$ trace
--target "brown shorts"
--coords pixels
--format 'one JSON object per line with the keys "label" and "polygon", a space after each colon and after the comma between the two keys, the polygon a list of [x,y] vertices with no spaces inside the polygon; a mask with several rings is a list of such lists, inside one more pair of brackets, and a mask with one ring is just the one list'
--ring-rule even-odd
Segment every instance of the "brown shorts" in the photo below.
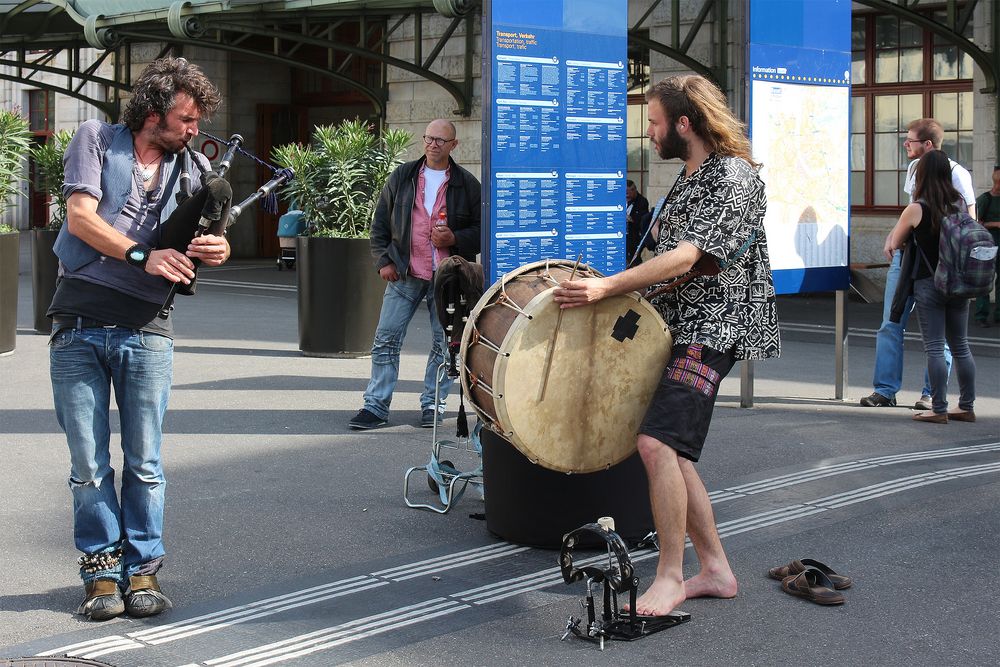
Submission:
{"label": "brown shorts", "polygon": [[724,353],[700,344],[680,344],[673,347],[671,358],[664,372],[640,427],[639,432],[663,442],[691,461],[698,461],[710,424],[719,386],[735,364],[734,351],[730,350]]}

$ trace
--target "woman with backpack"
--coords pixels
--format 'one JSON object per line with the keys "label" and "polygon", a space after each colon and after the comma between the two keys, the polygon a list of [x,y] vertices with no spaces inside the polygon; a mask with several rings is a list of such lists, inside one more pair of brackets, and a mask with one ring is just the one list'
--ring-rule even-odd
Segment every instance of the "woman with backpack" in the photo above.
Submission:
{"label": "woman with backpack", "polygon": [[[911,286],[919,319],[932,391],[932,411],[914,412],[913,419],[917,421],[945,424],[948,420],[974,422],[975,380],[976,367],[968,344],[967,335],[970,302],[968,297],[948,296],[935,286],[934,274],[938,264],[942,219],[952,214],[964,212],[967,208],[961,195],[953,186],[950,162],[944,151],[933,150],[925,153],[917,163],[914,201],[904,209],[897,223],[887,237],[884,249],[886,256],[891,258],[896,249],[908,245],[912,282],[900,280],[899,290],[908,290]],[[951,348],[959,385],[958,409],[949,410],[947,398],[948,372],[944,357],[945,340]]]}

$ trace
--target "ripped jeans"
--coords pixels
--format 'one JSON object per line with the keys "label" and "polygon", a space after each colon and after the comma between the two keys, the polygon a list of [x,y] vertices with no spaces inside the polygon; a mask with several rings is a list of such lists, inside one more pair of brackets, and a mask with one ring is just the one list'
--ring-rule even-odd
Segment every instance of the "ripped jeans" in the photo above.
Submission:
{"label": "ripped jeans", "polygon": [[[125,580],[134,573],[154,574],[164,554],[162,538],[165,481],[160,456],[163,418],[166,410],[172,378],[173,341],[167,337],[119,327],[109,328],[64,328],[53,335],[50,344],[50,374],[57,419],[67,438],[71,462],[69,483],[73,498],[75,548],[86,554],[122,551],[120,565],[80,573],[85,582],[97,579]],[[120,501],[115,488],[115,472],[110,463],[110,403],[112,386],[119,412],[123,458]]]}
{"label": "ripped jeans", "polygon": [[422,410],[437,408],[438,412],[444,412],[446,398],[454,380],[446,375],[441,384],[438,405],[435,407],[435,386],[437,370],[445,357],[445,335],[436,313],[432,281],[407,276],[394,282],[387,282],[378,324],[373,342],[371,378],[364,395],[364,408],[383,419],[387,419],[392,396],[398,379],[400,353],[407,329],[421,302],[426,301],[432,329],[432,345],[428,356],[420,402]]}

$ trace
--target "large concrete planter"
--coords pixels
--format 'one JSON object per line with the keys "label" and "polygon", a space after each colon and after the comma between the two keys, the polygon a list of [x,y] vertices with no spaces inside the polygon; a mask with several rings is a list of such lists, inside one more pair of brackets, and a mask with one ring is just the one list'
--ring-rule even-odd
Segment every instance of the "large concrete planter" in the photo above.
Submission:
{"label": "large concrete planter", "polygon": [[53,251],[53,246],[59,230],[41,229],[32,229],[31,236],[32,282],[34,329],[39,333],[50,334],[52,325],[51,318],[46,315],[54,294],[58,277],[58,260]]}
{"label": "large concrete planter", "polygon": [[16,346],[18,283],[19,256],[19,232],[0,234],[0,356],[12,353]]}
{"label": "large concrete planter", "polygon": [[321,238],[300,236],[297,240],[296,262],[297,266],[298,298],[299,348],[305,356],[328,357],[357,357],[369,354],[379,316],[385,284],[373,267],[368,239]]}

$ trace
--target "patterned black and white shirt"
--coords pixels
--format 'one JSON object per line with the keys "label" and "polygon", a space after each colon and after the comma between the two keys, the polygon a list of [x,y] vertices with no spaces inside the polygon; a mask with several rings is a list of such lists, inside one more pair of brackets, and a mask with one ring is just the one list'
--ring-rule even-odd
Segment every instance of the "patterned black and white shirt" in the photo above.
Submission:
{"label": "patterned black and white shirt", "polygon": [[736,359],[761,359],[779,356],[780,348],[775,296],[763,223],[767,203],[764,184],[752,166],[743,159],[712,154],[688,177],[681,171],[659,216],[660,231],[656,254],[662,254],[675,248],[681,240],[687,241],[713,257],[723,269],[715,276],[698,276],[674,289],[653,298],[652,302],[667,322],[675,343],[700,343],[720,351],[734,350]]}

